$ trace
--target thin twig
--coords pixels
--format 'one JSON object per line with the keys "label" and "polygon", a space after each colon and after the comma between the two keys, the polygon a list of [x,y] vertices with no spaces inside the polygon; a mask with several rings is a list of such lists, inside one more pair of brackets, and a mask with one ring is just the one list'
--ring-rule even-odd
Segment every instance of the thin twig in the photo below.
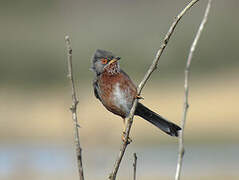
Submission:
{"label": "thin twig", "polygon": [[176,171],[175,180],[180,180],[181,171],[182,167],[183,158],[185,150],[184,147],[184,128],[185,126],[187,113],[189,106],[188,102],[189,86],[188,81],[189,83],[190,67],[194,51],[204,27],[205,23],[207,22],[208,16],[210,10],[211,4],[211,0],[209,0],[206,8],[205,13],[198,30],[193,42],[191,46],[187,61],[185,71],[185,80],[184,84],[185,92],[183,110],[183,112],[181,124],[182,129],[179,135],[179,147],[178,158],[177,167]]}
{"label": "thin twig", "polygon": [[[195,3],[199,1],[200,0],[192,0],[178,15],[173,22],[169,29],[169,30],[166,35],[160,48],[157,52],[155,58],[152,63],[145,75],[144,77],[138,86],[137,91],[137,92],[140,97],[141,92],[147,81],[155,69],[157,69],[157,66],[160,58],[164,50],[167,45],[169,40],[175,29],[175,28],[182,17]],[[126,141],[122,143],[119,154],[114,165],[114,167],[109,177],[110,180],[115,180],[121,161],[124,155],[126,149],[129,143],[130,142]],[[134,114],[138,101],[138,99],[135,99],[132,106],[131,110],[127,118],[126,119],[126,128],[125,139],[127,140],[129,137],[130,131],[133,121]]]}
{"label": "thin twig", "polygon": [[133,180],[136,180],[136,175],[137,161],[137,157],[136,153],[132,154],[134,155],[134,161],[133,165],[134,171]]}
{"label": "thin twig", "polygon": [[77,162],[78,166],[79,178],[80,180],[84,180],[83,170],[82,161],[82,156],[81,152],[82,150],[80,145],[79,132],[78,128],[79,128],[78,122],[77,113],[76,114],[78,101],[76,94],[75,85],[73,75],[72,56],[72,50],[69,36],[65,36],[66,45],[67,49],[67,53],[68,69],[68,74],[67,76],[69,77],[71,85],[72,85],[72,105],[70,108],[70,109],[72,113],[72,118],[74,123],[75,129],[74,127],[75,143],[76,150]]}

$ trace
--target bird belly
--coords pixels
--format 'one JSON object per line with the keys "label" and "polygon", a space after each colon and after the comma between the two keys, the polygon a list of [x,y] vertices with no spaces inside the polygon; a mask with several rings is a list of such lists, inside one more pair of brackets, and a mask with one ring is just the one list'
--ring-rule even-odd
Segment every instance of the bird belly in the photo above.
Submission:
{"label": "bird belly", "polygon": [[100,99],[105,108],[111,112],[124,118],[128,115],[132,106],[133,101],[136,96],[136,88],[129,78],[128,80],[128,77],[121,73],[114,75],[110,75],[107,73],[103,73],[98,83],[99,87],[99,91]]}
{"label": "bird belly", "polygon": [[119,83],[116,83],[114,87],[113,92],[112,98],[115,106],[122,110],[125,114],[127,116],[130,111],[132,105],[132,101],[133,101],[129,87],[128,87],[124,89],[121,88]]}

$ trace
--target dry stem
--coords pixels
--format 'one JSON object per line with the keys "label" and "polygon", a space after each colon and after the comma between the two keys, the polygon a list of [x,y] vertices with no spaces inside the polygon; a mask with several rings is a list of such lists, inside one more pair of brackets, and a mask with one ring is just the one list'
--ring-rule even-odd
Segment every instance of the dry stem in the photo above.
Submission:
{"label": "dry stem", "polygon": [[134,173],[133,180],[136,180],[136,175],[137,161],[137,157],[136,153],[132,154],[134,155],[134,164],[133,162]]}
{"label": "dry stem", "polygon": [[[167,33],[159,50],[158,50],[154,60],[153,61],[150,67],[146,73],[144,77],[138,86],[137,91],[137,92],[140,97],[141,92],[147,81],[150,77],[153,72],[157,67],[159,60],[164,50],[167,45],[169,40],[175,29],[175,28],[182,17],[195,3],[199,1],[200,0],[192,0],[178,15],[175,19],[170,27],[168,32]],[[110,180],[115,180],[121,161],[123,157],[128,144],[130,143],[126,141],[122,143],[119,154],[114,165],[114,167],[109,177]],[[133,103],[133,105],[129,114],[127,118],[126,119],[126,128],[125,139],[127,140],[129,136],[131,127],[133,122],[134,113],[138,102],[138,99],[135,99]]]}
{"label": "dry stem", "polygon": [[175,180],[180,180],[181,171],[182,167],[183,158],[185,150],[184,149],[184,129],[186,121],[187,112],[189,107],[188,100],[189,86],[188,84],[190,71],[190,67],[194,51],[201,34],[202,31],[206,22],[207,22],[208,16],[210,9],[211,4],[211,0],[209,0],[208,3],[204,16],[198,30],[190,49],[185,70],[185,81],[184,85],[185,91],[184,102],[182,119],[181,124],[182,129],[179,135],[179,147],[178,160],[176,173],[175,178]]}
{"label": "dry stem", "polygon": [[77,112],[76,114],[78,101],[76,94],[75,85],[73,76],[72,59],[72,50],[69,36],[65,36],[66,45],[67,49],[67,53],[68,69],[68,76],[70,80],[70,82],[72,86],[72,105],[70,108],[70,109],[72,113],[72,118],[74,123],[75,129],[74,127],[75,143],[76,150],[77,162],[78,166],[79,178],[80,180],[84,180],[83,170],[82,161],[81,149],[80,144],[79,133],[78,129],[79,127],[78,123]]}

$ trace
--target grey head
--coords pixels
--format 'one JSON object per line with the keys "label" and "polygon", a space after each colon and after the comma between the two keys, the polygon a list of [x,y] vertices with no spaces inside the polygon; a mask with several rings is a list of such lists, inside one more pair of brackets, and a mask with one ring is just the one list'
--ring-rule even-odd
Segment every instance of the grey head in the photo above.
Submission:
{"label": "grey head", "polygon": [[92,70],[97,74],[95,75],[100,75],[104,70],[105,67],[113,62],[117,61],[121,58],[120,57],[116,57],[112,52],[99,49],[97,49],[94,54],[92,58],[92,65],[91,70]]}

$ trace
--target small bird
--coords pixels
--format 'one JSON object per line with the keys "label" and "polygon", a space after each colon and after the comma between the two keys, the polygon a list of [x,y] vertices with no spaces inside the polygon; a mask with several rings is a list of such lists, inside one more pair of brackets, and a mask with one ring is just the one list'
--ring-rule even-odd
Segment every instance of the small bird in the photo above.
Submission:
{"label": "small bird", "polygon": [[[130,112],[133,102],[137,98],[141,98],[137,93],[137,89],[136,87],[130,78],[120,67],[118,62],[121,58],[112,54],[113,53],[108,51],[97,49],[93,56],[92,61],[92,65],[91,69],[95,72],[95,78],[93,82],[94,93],[96,98],[99,99],[106,109],[115,114],[122,117],[124,121],[124,128],[123,133],[125,133],[125,119]],[[135,115],[139,116],[151,123],[160,129],[164,132],[172,136],[178,136],[178,131],[182,129],[175,124],[163,118],[163,117],[147,108],[142,104],[138,102],[135,112]]]}

